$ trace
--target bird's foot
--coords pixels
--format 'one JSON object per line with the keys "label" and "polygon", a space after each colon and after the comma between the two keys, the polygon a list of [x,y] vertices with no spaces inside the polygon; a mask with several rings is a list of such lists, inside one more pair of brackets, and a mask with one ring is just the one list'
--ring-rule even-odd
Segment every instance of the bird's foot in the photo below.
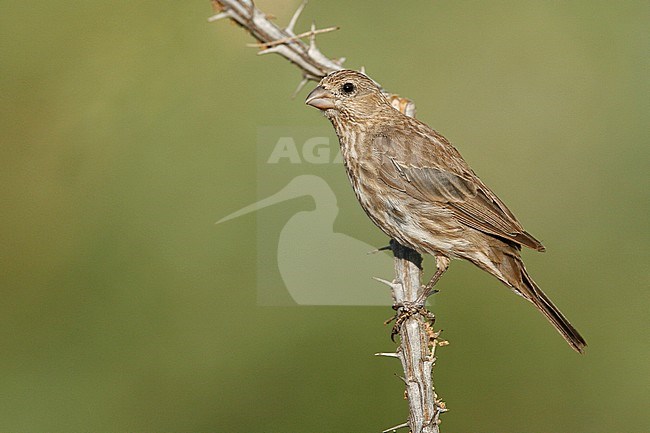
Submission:
{"label": "bird's foot", "polygon": [[395,336],[399,334],[402,326],[408,319],[416,315],[420,315],[431,325],[433,325],[435,321],[435,315],[430,311],[426,309],[422,303],[406,303],[402,305],[393,305],[393,309],[396,311],[395,315],[384,322],[385,326],[394,321],[394,324],[391,331],[391,340],[395,343]]}

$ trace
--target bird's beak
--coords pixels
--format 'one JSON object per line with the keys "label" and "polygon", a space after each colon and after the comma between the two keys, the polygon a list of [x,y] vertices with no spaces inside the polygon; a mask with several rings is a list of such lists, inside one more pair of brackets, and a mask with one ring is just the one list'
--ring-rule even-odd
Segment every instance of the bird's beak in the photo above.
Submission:
{"label": "bird's beak", "polygon": [[332,93],[321,86],[319,86],[312,90],[309,94],[306,99],[305,103],[321,110],[331,109],[335,108],[334,101],[334,96]]}

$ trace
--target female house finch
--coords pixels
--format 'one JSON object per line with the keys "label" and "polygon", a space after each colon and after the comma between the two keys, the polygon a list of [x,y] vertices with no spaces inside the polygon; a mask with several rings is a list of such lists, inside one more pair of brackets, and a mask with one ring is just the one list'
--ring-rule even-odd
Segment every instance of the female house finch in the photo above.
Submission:
{"label": "female house finch", "polygon": [[401,113],[392,107],[376,83],[360,72],[341,70],[326,76],[308,96],[305,103],[321,110],[332,123],[338,136],[347,173],[357,198],[367,215],[383,232],[403,245],[435,257],[438,270],[425,288],[425,297],[455,257],[465,259],[494,276],[538,308],[576,351],[583,353],[586,342],[530,277],[520,256],[521,245],[543,252],[544,246],[525,230],[506,206],[478,177],[454,147],[445,138],[423,123]]}

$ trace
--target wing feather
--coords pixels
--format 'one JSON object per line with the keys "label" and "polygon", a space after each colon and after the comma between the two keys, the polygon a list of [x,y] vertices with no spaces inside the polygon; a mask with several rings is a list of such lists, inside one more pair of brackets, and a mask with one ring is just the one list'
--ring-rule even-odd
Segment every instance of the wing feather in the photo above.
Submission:
{"label": "wing feather", "polygon": [[[424,202],[434,202],[447,207],[462,224],[491,235],[507,239],[511,241],[541,251],[545,250],[543,245],[525,230],[506,206],[476,175],[449,142],[433,130],[428,130],[434,133],[420,136],[426,143],[412,143],[413,139],[401,140],[399,134],[383,135],[379,140],[375,140],[375,149],[379,150],[382,157],[378,175],[386,184]],[[416,144],[418,149],[426,149],[424,155],[411,153],[409,149]]]}

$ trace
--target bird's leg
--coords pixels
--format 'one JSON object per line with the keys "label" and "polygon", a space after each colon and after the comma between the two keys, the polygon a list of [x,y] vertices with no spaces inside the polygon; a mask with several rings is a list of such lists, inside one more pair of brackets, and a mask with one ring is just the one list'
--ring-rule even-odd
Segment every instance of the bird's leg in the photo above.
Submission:
{"label": "bird's leg", "polygon": [[435,292],[433,288],[440,278],[446,271],[449,267],[450,261],[448,257],[441,255],[435,255],[437,270],[428,283],[424,287],[422,293],[415,302],[404,303],[404,305],[394,305],[393,308],[396,312],[395,316],[384,323],[388,324],[394,320],[395,322],[391,332],[391,340],[394,340],[395,335],[398,335],[402,324],[410,317],[416,314],[420,314],[432,324],[435,320],[435,316],[430,311],[426,309],[425,304],[428,297]]}
{"label": "bird's leg", "polygon": [[435,255],[437,270],[428,283],[424,286],[422,294],[418,298],[416,304],[420,304],[423,305],[431,294],[435,293],[433,288],[437,283],[441,276],[446,272],[448,268],[451,260],[447,257],[442,255]]}

